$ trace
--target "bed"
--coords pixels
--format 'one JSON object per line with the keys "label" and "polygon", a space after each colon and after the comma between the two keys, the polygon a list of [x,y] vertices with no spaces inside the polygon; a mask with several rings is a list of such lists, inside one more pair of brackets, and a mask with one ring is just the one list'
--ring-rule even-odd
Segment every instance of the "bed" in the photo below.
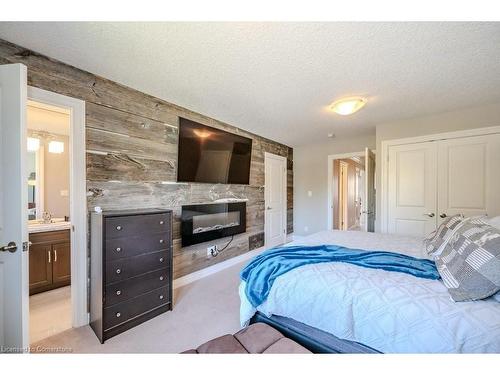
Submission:
{"label": "bed", "polygon": [[[497,296],[484,300],[472,302],[453,302],[442,281],[419,278],[403,273],[365,268],[345,263],[333,262],[304,265],[280,276],[275,281],[266,300],[255,309],[245,296],[245,282],[241,283],[239,291],[241,300],[240,316],[241,325],[245,326],[251,321],[265,321],[281,330],[296,335],[295,339],[304,344],[304,340],[319,349],[312,351],[327,352],[357,353],[370,352],[399,353],[500,353],[500,300]],[[339,231],[325,231],[295,241],[287,245],[309,245],[332,244],[367,250],[381,250],[397,252],[419,258],[427,258],[426,253],[420,238],[374,233]]]}

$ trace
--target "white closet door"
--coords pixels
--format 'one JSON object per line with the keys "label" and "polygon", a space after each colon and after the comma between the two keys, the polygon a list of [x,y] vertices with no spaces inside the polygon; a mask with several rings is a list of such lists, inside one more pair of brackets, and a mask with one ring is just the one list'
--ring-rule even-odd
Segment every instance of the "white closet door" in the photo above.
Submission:
{"label": "white closet door", "polygon": [[437,147],[436,142],[428,142],[424,143],[392,146],[389,149],[388,172],[388,232],[393,233],[420,236],[426,235],[436,228],[437,184]]}
{"label": "white closet door", "polygon": [[439,141],[438,208],[438,224],[447,216],[462,214],[466,216],[484,215],[495,216],[500,214],[500,134],[489,135]]}

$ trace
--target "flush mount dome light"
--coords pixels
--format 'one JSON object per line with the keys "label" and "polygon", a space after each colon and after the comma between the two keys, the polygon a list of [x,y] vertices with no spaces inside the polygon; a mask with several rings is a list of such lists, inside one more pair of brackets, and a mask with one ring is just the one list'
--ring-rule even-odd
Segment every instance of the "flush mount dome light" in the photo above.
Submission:
{"label": "flush mount dome light", "polygon": [[360,97],[352,97],[340,99],[336,101],[331,104],[330,109],[334,112],[340,115],[349,115],[354,113],[361,109],[366,103],[367,99]]}

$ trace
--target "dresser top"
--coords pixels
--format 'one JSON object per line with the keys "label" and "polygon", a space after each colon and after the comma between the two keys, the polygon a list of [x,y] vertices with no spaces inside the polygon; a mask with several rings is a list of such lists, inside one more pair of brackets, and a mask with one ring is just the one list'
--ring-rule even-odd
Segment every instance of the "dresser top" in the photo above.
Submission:
{"label": "dresser top", "polygon": [[151,208],[145,209],[134,209],[112,210],[105,210],[99,213],[99,212],[92,211],[92,215],[102,215],[107,217],[120,216],[126,216],[151,214],[168,213],[173,211],[169,209]]}

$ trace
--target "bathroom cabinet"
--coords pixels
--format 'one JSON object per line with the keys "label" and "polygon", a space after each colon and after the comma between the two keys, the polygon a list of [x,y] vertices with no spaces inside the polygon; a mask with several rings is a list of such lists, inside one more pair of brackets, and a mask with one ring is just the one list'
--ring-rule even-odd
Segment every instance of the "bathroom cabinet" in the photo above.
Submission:
{"label": "bathroom cabinet", "polygon": [[31,243],[29,251],[29,293],[30,295],[46,291],[64,286],[70,285],[71,279],[71,255],[70,234],[70,230],[61,230],[48,232],[30,233],[29,238]]}

